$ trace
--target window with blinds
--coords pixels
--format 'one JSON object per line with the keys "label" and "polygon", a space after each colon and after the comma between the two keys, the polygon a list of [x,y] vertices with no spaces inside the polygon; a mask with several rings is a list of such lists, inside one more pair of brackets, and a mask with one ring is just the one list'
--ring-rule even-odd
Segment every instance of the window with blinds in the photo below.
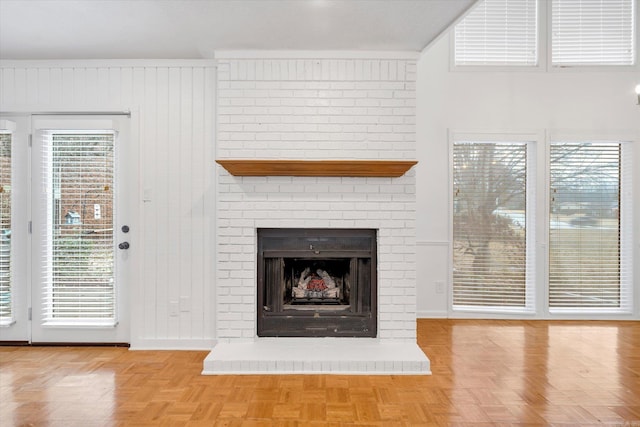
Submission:
{"label": "window with blinds", "polygon": [[88,324],[113,324],[115,320],[114,254],[113,226],[114,222],[114,132],[105,131],[97,133],[56,131],[45,134],[45,176],[47,192],[47,228],[49,232],[45,246],[46,275],[45,279],[46,289],[44,303],[45,322]]}
{"label": "window with blinds", "polygon": [[551,37],[552,65],[633,65],[635,61],[635,0],[552,0],[551,15],[552,32]]}
{"label": "window with blinds", "polygon": [[0,325],[13,322],[12,299],[11,251],[11,191],[12,187],[11,156],[12,134],[7,132],[4,133],[0,132]]}
{"label": "window with blinds", "polygon": [[461,309],[511,311],[519,312],[533,310],[531,275],[532,266],[528,255],[527,232],[529,222],[533,223],[532,215],[535,210],[528,210],[527,172],[528,144],[523,142],[455,142],[453,149],[453,309]]}
{"label": "window with blinds", "polygon": [[455,26],[454,41],[454,61],[457,66],[480,65],[535,66],[538,62],[537,0],[480,0],[479,4],[460,22]]}
{"label": "window with blinds", "polygon": [[625,144],[601,142],[563,142],[550,144],[550,213],[549,236],[549,308],[551,312],[566,311],[595,311],[600,310],[627,311],[631,309],[630,283],[631,213],[631,200],[629,189],[622,191],[630,182],[631,167],[625,166]]}

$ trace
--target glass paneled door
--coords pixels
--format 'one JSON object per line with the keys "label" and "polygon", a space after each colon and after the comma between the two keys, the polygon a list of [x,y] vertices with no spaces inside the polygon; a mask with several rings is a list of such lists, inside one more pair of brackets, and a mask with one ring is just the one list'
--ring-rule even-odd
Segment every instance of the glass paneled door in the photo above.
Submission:
{"label": "glass paneled door", "polygon": [[130,234],[127,223],[126,183],[127,135],[128,120],[124,117],[88,116],[34,116],[32,123],[32,189],[33,222],[32,239],[32,342],[129,342],[126,282],[126,268],[129,257]]}
{"label": "glass paneled door", "polygon": [[26,116],[9,116],[1,115],[0,120],[0,341],[24,342],[29,341],[30,334],[28,314],[28,232],[28,144],[29,122]]}

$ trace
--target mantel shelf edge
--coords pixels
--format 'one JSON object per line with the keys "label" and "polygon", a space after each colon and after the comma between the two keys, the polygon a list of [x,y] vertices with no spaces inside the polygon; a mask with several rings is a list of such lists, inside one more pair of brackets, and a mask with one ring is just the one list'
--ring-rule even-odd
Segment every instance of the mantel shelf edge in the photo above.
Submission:
{"label": "mantel shelf edge", "polygon": [[405,174],[410,168],[419,162],[412,160],[286,160],[264,159],[219,159],[215,161],[234,176],[300,176],[323,177],[399,177]]}

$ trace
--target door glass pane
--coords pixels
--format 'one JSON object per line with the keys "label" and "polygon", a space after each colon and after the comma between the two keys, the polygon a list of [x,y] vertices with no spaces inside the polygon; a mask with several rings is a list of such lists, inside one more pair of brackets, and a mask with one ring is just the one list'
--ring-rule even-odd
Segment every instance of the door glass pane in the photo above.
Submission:
{"label": "door glass pane", "polygon": [[12,137],[11,133],[0,133],[0,324],[7,324],[13,321],[12,305],[11,272],[11,161],[11,147]]}
{"label": "door glass pane", "polygon": [[83,324],[105,323],[110,324],[115,323],[114,252],[113,227],[114,217],[114,133],[108,131],[93,133],[64,132],[48,134],[45,139],[49,174],[45,174],[48,199],[47,210],[49,237],[47,259],[45,305],[45,321],[55,322],[64,321]]}
{"label": "door glass pane", "polygon": [[454,146],[453,167],[454,190],[453,223],[453,305],[454,309],[475,308],[506,310],[524,310],[528,308],[527,287],[526,200],[526,184],[527,144],[521,143],[456,142]]}
{"label": "door glass pane", "polygon": [[551,184],[550,207],[549,248],[549,309],[570,309],[621,308],[621,246],[620,233],[621,193],[620,189],[621,175],[621,145],[616,143],[567,142],[550,144],[550,174]]}

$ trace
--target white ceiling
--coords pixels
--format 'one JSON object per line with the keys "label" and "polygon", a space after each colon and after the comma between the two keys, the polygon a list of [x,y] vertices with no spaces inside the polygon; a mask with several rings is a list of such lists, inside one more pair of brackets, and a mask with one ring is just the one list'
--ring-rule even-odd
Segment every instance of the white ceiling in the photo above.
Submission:
{"label": "white ceiling", "polygon": [[152,59],[211,58],[215,50],[331,50],[420,51],[441,33],[473,4],[476,0],[0,0],[0,59]]}

